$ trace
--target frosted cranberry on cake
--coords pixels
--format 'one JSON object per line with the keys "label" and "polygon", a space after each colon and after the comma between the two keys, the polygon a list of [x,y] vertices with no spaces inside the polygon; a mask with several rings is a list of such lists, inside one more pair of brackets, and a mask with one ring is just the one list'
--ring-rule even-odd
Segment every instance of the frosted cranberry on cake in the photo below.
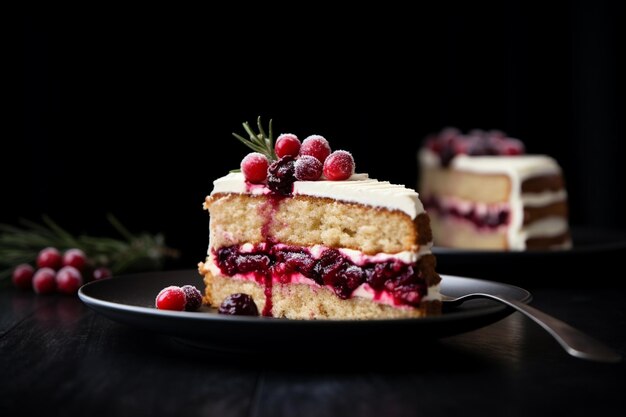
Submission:
{"label": "frosted cranberry on cake", "polygon": [[561,168],[553,158],[545,155],[525,155],[524,145],[517,139],[510,138],[501,132],[473,131],[465,135],[455,129],[449,128],[427,139],[419,153],[420,175],[419,191],[431,219],[434,239],[438,246],[458,248],[514,251],[564,249],[571,247],[568,219],[567,193]]}
{"label": "frosted cranberry on cake", "polygon": [[[419,317],[440,312],[439,276],[435,271],[435,259],[431,252],[432,241],[429,219],[415,191],[403,186],[368,178],[367,174],[354,174],[354,160],[347,151],[332,151],[325,138],[315,135],[301,142],[292,134],[279,135],[275,148],[270,134],[266,136],[259,123],[259,134],[244,123],[251,139],[238,138],[268,159],[267,176],[262,180],[259,172],[264,166],[257,156],[242,160],[242,172],[231,173],[215,181],[213,190],[203,205],[210,213],[210,240],[207,260],[198,266],[206,285],[204,301],[217,308],[229,295],[241,293],[250,295],[263,315],[296,319],[349,319]],[[246,159],[254,162],[246,167]]]}

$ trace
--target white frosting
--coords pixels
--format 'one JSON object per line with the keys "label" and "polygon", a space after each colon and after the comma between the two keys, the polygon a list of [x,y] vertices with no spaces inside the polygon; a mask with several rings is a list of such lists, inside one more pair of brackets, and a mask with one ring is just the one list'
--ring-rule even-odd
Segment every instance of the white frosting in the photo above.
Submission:
{"label": "white frosting", "polygon": [[536,237],[551,237],[560,235],[564,233],[568,230],[568,225],[567,220],[560,216],[553,216],[549,217],[543,218],[524,226],[519,233],[523,236],[524,240]]}
{"label": "white frosting", "polygon": [[[368,174],[354,174],[350,179],[343,181],[320,180],[316,181],[295,181],[292,195],[300,195],[330,198],[348,202],[358,203],[370,206],[402,211],[414,219],[425,210],[419,199],[417,192],[402,185],[397,185],[387,182],[368,178]],[[269,193],[269,189],[263,185],[246,184],[242,173],[231,173],[214,181],[214,188],[210,195],[218,193],[245,193],[258,195]]]}
{"label": "white frosting", "polygon": [[424,255],[431,253],[432,241],[426,245],[421,246],[418,252],[407,251],[403,251],[395,254],[379,253],[375,255],[364,255],[361,251],[344,248],[339,249],[340,253],[349,259],[356,265],[361,266],[369,263],[384,262],[392,260],[398,260],[404,263],[415,263]]}
{"label": "white frosting", "polygon": [[[510,250],[526,250],[526,239],[533,237],[550,237],[568,231],[567,220],[561,217],[542,219],[523,228],[524,218],[524,206],[538,207],[565,200],[567,196],[566,190],[552,191],[546,191],[538,193],[521,193],[521,186],[524,180],[534,177],[556,174],[561,174],[561,168],[554,159],[546,155],[490,156],[479,156],[457,155],[451,160],[450,168],[457,170],[481,174],[501,174],[509,177],[511,184],[511,191],[508,202],[510,210],[510,221],[507,232],[508,246]],[[434,168],[440,166],[439,156],[425,147],[419,151],[420,164],[426,167]]]}
{"label": "white frosting", "polygon": [[521,195],[521,199],[525,207],[540,207],[552,204],[558,202],[567,200],[567,193],[564,189],[556,191],[551,191],[549,190],[538,193],[524,193]]}
{"label": "white frosting", "polygon": [[533,177],[554,174],[559,174],[561,171],[559,166],[553,158],[545,155],[494,156],[476,156],[458,155],[452,159],[450,166],[454,169],[484,174],[505,174],[511,177],[515,177],[519,178],[520,182],[528,178]]}

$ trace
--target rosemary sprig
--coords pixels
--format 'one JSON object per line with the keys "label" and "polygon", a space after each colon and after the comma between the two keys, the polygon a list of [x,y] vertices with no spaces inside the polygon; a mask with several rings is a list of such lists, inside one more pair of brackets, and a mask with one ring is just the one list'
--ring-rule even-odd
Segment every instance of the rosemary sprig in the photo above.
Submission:
{"label": "rosemary sprig", "polygon": [[43,224],[24,219],[20,220],[20,227],[0,223],[0,281],[10,276],[14,267],[21,263],[33,263],[39,251],[45,247],[50,246],[55,247],[61,251],[72,248],[78,248],[84,251],[95,266],[108,266],[114,274],[131,271],[154,270],[162,268],[165,258],[176,258],[179,254],[177,250],[167,247],[162,234],[151,235],[147,233],[133,234],[124,227],[118,219],[109,213],[107,218],[113,227],[124,239],[118,239],[107,237],[97,237],[85,235],[74,236],[62,228],[47,216],[43,216]]}
{"label": "rosemary sprig", "polygon": [[[246,138],[234,132],[231,134],[242,143],[254,151],[262,154],[266,156],[271,163],[277,159],[274,148],[274,144],[272,120],[270,119],[268,127],[269,135],[267,134],[262,125],[260,115],[257,119],[257,126],[258,132],[254,132],[248,121],[241,124],[250,138]],[[235,170],[230,172],[235,172],[239,170]]]}

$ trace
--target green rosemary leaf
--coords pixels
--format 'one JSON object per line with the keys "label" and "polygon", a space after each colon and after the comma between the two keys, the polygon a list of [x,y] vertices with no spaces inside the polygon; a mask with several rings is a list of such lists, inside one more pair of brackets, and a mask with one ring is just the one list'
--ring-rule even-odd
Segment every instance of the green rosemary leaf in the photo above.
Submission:
{"label": "green rosemary leaf", "polygon": [[76,246],[77,244],[76,240],[66,231],[59,226],[46,215],[43,215],[42,218],[45,224],[52,230],[64,241],[66,245],[71,246]]}
{"label": "green rosemary leaf", "polygon": [[152,235],[145,233],[134,235],[114,216],[108,213],[107,217],[112,226],[119,234],[123,236],[123,240],[110,237],[96,237],[83,234],[77,237],[72,235],[47,216],[43,216],[43,224],[24,219],[19,220],[20,227],[0,223],[0,281],[10,276],[14,267],[22,263],[29,263],[33,264],[40,250],[49,246],[54,247],[62,251],[72,248],[82,249],[87,255],[94,267],[106,266],[116,273],[160,268],[165,258],[175,258],[179,255],[177,250],[167,247],[161,234]]}
{"label": "green rosemary leaf", "polygon": [[[257,117],[257,125],[258,133],[255,133],[248,121],[241,124],[248,135],[250,139],[247,139],[236,133],[232,133],[235,138],[254,151],[262,154],[266,156],[271,163],[277,159],[274,148],[272,119],[269,123],[269,137],[262,125],[261,117]],[[230,172],[238,172],[234,170]]]}

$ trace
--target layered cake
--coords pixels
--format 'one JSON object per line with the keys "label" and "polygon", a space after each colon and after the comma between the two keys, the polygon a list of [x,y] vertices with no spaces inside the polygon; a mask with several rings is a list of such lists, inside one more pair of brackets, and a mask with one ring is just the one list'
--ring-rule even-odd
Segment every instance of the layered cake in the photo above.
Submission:
{"label": "layered cake", "polygon": [[245,157],[241,165],[241,172],[234,172],[216,180],[212,191],[203,204],[210,215],[210,241],[206,261],[198,265],[206,285],[204,302],[217,308],[234,294],[248,294],[262,315],[295,319],[347,319],[419,317],[440,312],[439,276],[435,271],[435,259],[430,250],[432,242],[429,220],[415,190],[369,178],[367,174],[354,174],[354,159],[345,151],[331,152],[327,141],[319,135],[310,137],[301,142],[292,134],[279,135],[274,148],[271,136],[249,131],[250,139],[238,138],[258,151]]}
{"label": "layered cake", "polygon": [[545,155],[524,155],[524,146],[519,140],[511,138],[500,132],[473,131],[463,136],[458,130],[448,128],[426,140],[419,154],[420,175],[419,188],[422,199],[430,217],[435,241],[438,246],[469,249],[514,251],[564,249],[572,247],[568,224],[568,203],[562,170],[554,159]]}

